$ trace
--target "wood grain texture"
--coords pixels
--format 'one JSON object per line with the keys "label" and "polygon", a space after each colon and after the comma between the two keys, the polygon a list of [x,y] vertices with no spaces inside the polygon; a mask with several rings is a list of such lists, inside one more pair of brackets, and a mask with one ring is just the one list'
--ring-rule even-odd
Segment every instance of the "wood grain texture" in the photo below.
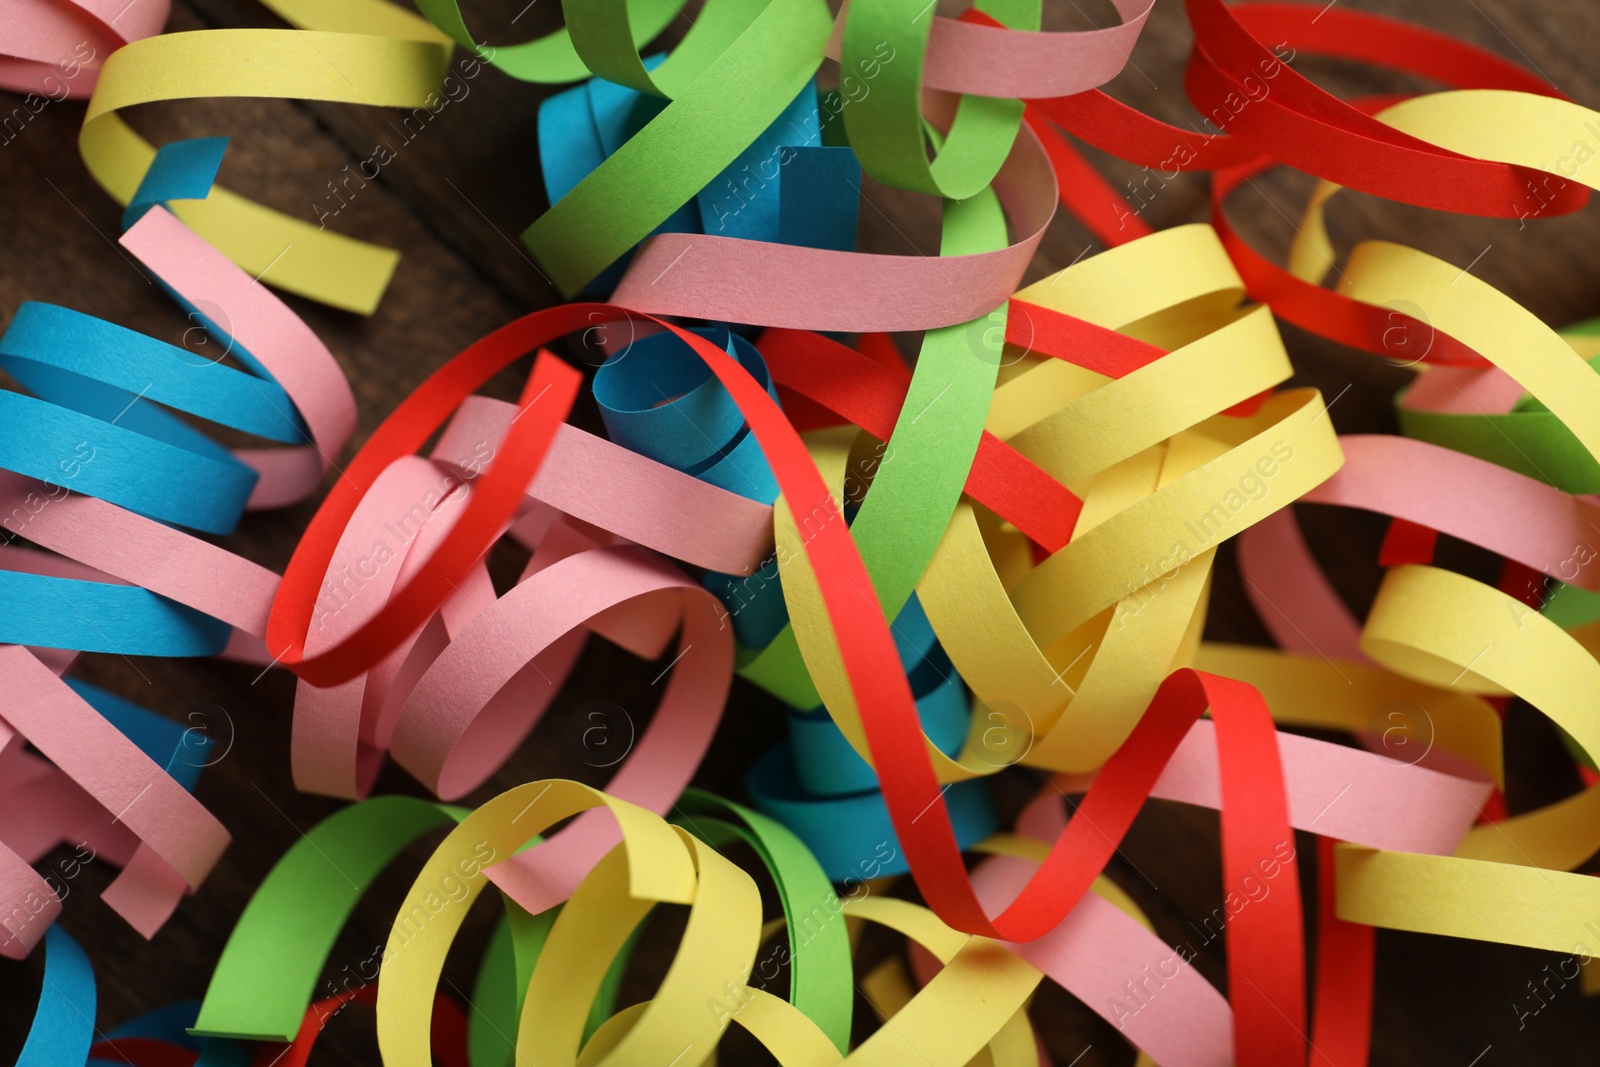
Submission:
{"label": "wood grain texture", "polygon": [[[231,188],[309,221],[334,208],[329,189],[383,142],[397,157],[326,220],[331,229],[397,247],[404,255],[392,289],[370,320],[289,299],[336,354],[354,386],[362,417],[354,446],[430,371],[479,335],[526,311],[552,305],[557,296],[515,237],[544,207],[535,140],[536,107],[547,91],[483,71],[421,131],[407,139],[389,110],[264,100],[204,101],[139,108],[133,122],[155,142],[216,133],[233,136],[222,177]],[[199,997],[233,921],[274,860],[337,803],[293,792],[287,760],[293,678],[230,664],[84,656],[83,676],[169,716],[204,725],[227,754],[204,773],[197,795],[233,832],[234,843],[202,890],[147,944],[95,898],[114,873],[94,864],[72,883],[63,923],[88,947],[100,984],[102,1028],[174,999]],[[1600,1034],[1600,1007],[1569,985],[1520,1028],[1515,1010],[1552,957],[1540,952],[1389,932],[1380,934],[1373,1063],[1381,1065],[1564,1064],[1583,1056]],[[52,103],[0,152],[0,323],[25,299],[59,302],[178,344],[190,323],[114,245],[119,210],[87,176],[74,145],[83,103]],[[1340,252],[1368,236],[1402,241],[1466,266],[1554,325],[1599,314],[1591,213],[1534,224],[1446,217],[1352,193],[1336,204],[1329,221]],[[1587,48],[1600,38],[1600,7],[1554,0],[1363,0],[1352,5],[1420,22],[1534,67],[1580,102],[1600,104],[1600,81]],[[1139,819],[1109,873],[1146,908],[1164,937],[1180,940],[1222,901],[1216,814],[1156,801]],[[473,803],[521,781],[556,775],[603,781],[567,744],[566,722],[591,699],[619,703],[642,729],[655,697],[649,681],[661,670],[594,641],[546,721]],[[1407,373],[1285,326],[1298,379],[1338,398],[1330,416],[1342,432],[1394,432],[1390,398]],[[1161,0],[1113,95],[1173,123],[1195,118],[1180,88],[1191,39],[1179,0]],[[1383,527],[1375,517],[1311,506],[1300,510],[1312,545],[1353,607],[1364,611],[1380,578],[1373,561]],[[738,799],[748,758],[783,734],[781,706],[739,681],[698,783]],[[1506,728],[1512,808],[1535,807],[1577,785],[1538,713],[1516,706]],[[1033,1013],[1058,1064],[1127,1064],[1133,1056],[1112,1028],[1056,989],[1043,991]],[[1280,169],[1235,194],[1229,206],[1237,226],[1258,249],[1281,258],[1312,179]],[[904,255],[937,246],[936,205],[867,183],[861,215],[861,248]],[[325,977],[336,981],[378,945],[423,851],[414,848],[374,890],[334,949]],[[557,0],[471,0],[467,14],[482,39],[506,43],[547,31],[560,20]],[[1267,635],[1245,602],[1231,545],[1220,553],[1207,636],[1263,644]],[[249,516],[228,546],[281,571],[313,508]],[[0,1063],[18,1050],[38,980],[38,960],[1,966]],[[253,0],[177,0],[170,29],[278,25]],[[1427,87],[1406,78],[1303,56],[1295,67],[1343,96]],[[1206,178],[1185,176],[1159,186],[1142,214],[1156,228],[1204,219]],[[369,1011],[356,1007],[334,1022],[314,1063],[377,1063]],[[644,999],[668,963],[679,916],[654,922],[624,997]],[[1059,270],[1096,246],[1078,223],[1063,218],[1047,234],[1028,280]],[[476,908],[446,974],[464,997],[493,909]],[[1107,24],[1109,4],[1051,0],[1045,27],[1067,29]],[[1039,780],[1012,770],[994,784],[1003,808],[1013,812]],[[1220,943],[1203,948],[1196,964],[1216,984],[1226,981]],[[744,1037],[731,1037],[721,1063],[765,1062]],[[1142,179],[1136,168],[1090,153],[1116,183]],[[379,791],[418,793],[407,775],[390,767]],[[1456,546],[1446,559],[1475,571],[1489,561]],[[496,555],[497,576],[515,575],[516,559]],[[858,1028],[877,1025],[858,998]],[[595,411],[585,402],[576,418],[593,427]]]}

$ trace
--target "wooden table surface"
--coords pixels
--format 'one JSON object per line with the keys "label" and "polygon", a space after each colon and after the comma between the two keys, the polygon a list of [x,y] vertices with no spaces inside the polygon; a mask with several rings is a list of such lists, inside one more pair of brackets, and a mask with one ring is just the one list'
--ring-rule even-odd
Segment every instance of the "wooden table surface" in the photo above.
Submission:
{"label": "wooden table surface", "polygon": [[[396,157],[330,221],[332,229],[399,248],[404,258],[378,313],[368,319],[289,299],[340,359],[360,405],[358,443],[426,374],[485,331],[559,299],[515,237],[544,207],[535,140],[536,106],[547,91],[486,71],[406,144],[390,110],[267,100],[221,100],[141,107],[132,120],[154,142],[225,133],[233,138],[222,172],[228,187],[309,221],[331,203],[328,186],[381,142],[396,146]],[[203,889],[148,943],[96,898],[115,872],[93,863],[72,883],[63,923],[87,947],[99,981],[102,1030],[170,1000],[200,997],[233,921],[274,860],[339,803],[293,791],[288,759],[293,677],[215,661],[173,661],[85,655],[82,676],[171,717],[205,725],[225,754],[203,777],[196,793],[235,838]],[[1552,954],[1385,931],[1379,934],[1373,1063],[1382,1065],[1561,1064],[1594,1054],[1600,1009],[1571,984],[1519,1027],[1517,1010]],[[114,245],[120,209],[88,177],[74,145],[84,103],[53,102],[0,151],[0,323],[24,300],[56,301],[176,344],[191,323]],[[1405,242],[1467,266],[1554,325],[1599,314],[1591,212],[1533,224],[1448,217],[1350,194],[1332,211],[1332,232],[1341,253],[1369,236]],[[1425,24],[1536,68],[1580,103],[1600,104],[1600,82],[1589,46],[1600,40],[1600,6],[1559,0],[1363,0],[1347,3]],[[1222,901],[1216,815],[1210,811],[1152,802],[1108,871],[1148,912],[1162,935],[1175,942]],[[613,700],[642,726],[659,669],[595,640],[542,726],[472,803],[519,782],[556,775],[602,781],[569,747],[565,725],[588,700]],[[1389,401],[1408,373],[1283,326],[1298,380],[1339,398],[1330,415],[1341,432],[1395,432]],[[1194,119],[1180,87],[1191,38],[1179,0],[1161,0],[1124,73],[1109,87],[1115,96],[1171,122]],[[1301,507],[1311,544],[1354,609],[1364,611],[1380,579],[1374,560],[1384,525],[1371,515]],[[739,799],[747,760],[782,735],[782,707],[739,680],[698,783]],[[1513,811],[1548,802],[1578,787],[1547,723],[1529,707],[1515,705],[1505,731]],[[1033,1011],[1057,1064],[1128,1064],[1133,1054],[1110,1026],[1058,989],[1046,987]],[[1279,169],[1232,197],[1232,218],[1258,249],[1281,259],[1312,180]],[[937,244],[934,203],[867,183],[860,227],[861,249],[904,255]],[[386,875],[339,939],[325,974],[333,977],[371,954],[425,850],[415,848]],[[505,42],[548,31],[560,17],[556,0],[472,0],[468,14],[482,38]],[[1216,640],[1268,643],[1242,592],[1231,544],[1221,550],[1206,634]],[[313,507],[249,515],[225,545],[280,571]],[[18,1050],[39,982],[36,959],[0,967],[0,1063]],[[1411,78],[1300,56],[1294,67],[1343,96],[1430,88]],[[169,29],[280,25],[253,0],[176,0]],[[1205,219],[1206,178],[1183,176],[1154,191],[1143,217],[1158,228]],[[314,1063],[377,1063],[370,1012],[357,1008],[333,1024]],[[652,925],[624,996],[643,1000],[664,969],[682,918],[666,914]],[[1060,217],[1047,235],[1028,278],[1041,277],[1099,249],[1076,221]],[[475,908],[446,975],[466,992],[493,908]],[[1046,29],[1109,24],[1108,3],[1047,3]],[[994,783],[1002,808],[1012,813],[1041,780],[1015,768]],[[1485,575],[1490,561],[1464,546],[1445,547],[1446,562]],[[1216,944],[1201,951],[1196,966],[1225,989],[1224,957]],[[746,1037],[733,1035],[721,1062],[763,1062]],[[406,774],[389,767],[378,790],[420,794]],[[1091,153],[1120,186],[1137,169]],[[515,554],[496,550],[496,575],[515,576]],[[857,1030],[877,1024],[858,997]],[[1310,860],[1301,861],[1309,902],[1316,883]],[[593,403],[583,399],[576,419],[595,426]]]}

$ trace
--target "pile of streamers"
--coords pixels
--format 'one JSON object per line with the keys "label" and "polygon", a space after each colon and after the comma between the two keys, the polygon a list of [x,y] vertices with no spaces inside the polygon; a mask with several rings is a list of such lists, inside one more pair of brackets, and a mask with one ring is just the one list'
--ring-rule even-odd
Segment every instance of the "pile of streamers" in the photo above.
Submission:
{"label": "pile of streamers", "polygon": [[[1361,242],[1337,271],[1324,213],[1343,187],[1450,214],[1544,220],[1581,208],[1597,172],[1573,156],[1600,118],[1522,66],[1419,27],[1333,5],[1183,0],[1195,40],[1183,89],[1212,132],[1168,126],[1099,91],[1125,64],[1152,0],[1114,0],[1122,22],[1097,32],[1041,32],[1041,0],[986,0],[954,19],[917,0],[708,0],[670,53],[648,51],[681,12],[672,0],[566,0],[561,32],[517,45],[480,43],[454,0],[264,0],[291,28],[162,33],[167,4],[144,0],[11,0],[0,12],[0,79],[28,112],[67,95],[87,100],[78,146],[90,174],[126,210],[119,243],[212,338],[214,360],[49,302],[12,308],[0,348],[0,510],[9,536],[0,550],[0,953],[44,956],[42,992],[19,1064],[300,1064],[350,1000],[373,1004],[386,1065],[707,1064],[735,1024],[784,1064],[1047,1064],[1027,1008],[1040,983],[1055,982],[1163,1067],[1367,1062],[1377,926],[1589,956],[1600,882],[1574,871],[1600,849],[1600,380],[1600,327],[1555,330],[1461,266],[1383,239]],[[536,131],[549,204],[521,240],[569,301],[491,331],[429,376],[330,478],[358,420],[352,388],[324,343],[269,288],[374,315],[399,259],[393,251],[266,208],[214,184],[225,139],[149,144],[122,115],[140,103],[257,96],[435,110],[456,50],[516,81],[575,85],[543,98]],[[66,842],[121,868],[104,901],[148,938],[203,884],[230,836],[192,794],[208,738],[71,675],[78,653],[231,658],[297,674],[290,749],[296,788],[350,801],[275,862],[216,959],[205,998],[97,1030],[92,956],[55,924],[63,900],[40,864]],[[464,808],[548,710],[591,635],[665,667],[658,708],[601,790],[552,775]],[[1223,996],[1102,871],[1150,797],[1220,811],[1228,996]],[[1402,435],[1342,435],[1318,391],[1294,387],[1278,319],[1377,358],[1402,355],[1418,376],[1395,400]],[[1388,517],[1381,588],[1364,620],[1353,615],[1306,548],[1291,503],[1356,508]],[[1558,726],[1589,788],[1548,807],[1506,815],[1500,718],[1517,697]],[[738,674],[789,706],[787,740],[749,758],[743,804],[691,786]],[[417,839],[439,832],[383,947],[333,996],[314,999],[335,939],[369,887]],[[1164,175],[1210,171],[1210,221],[1155,232],[1076,149],[1076,141]],[[1228,220],[1230,193],[1278,165],[1318,178],[1283,266],[1244,242]],[[938,256],[855,251],[862,178],[940,201]],[[1245,586],[1278,649],[1202,640],[1217,547],[1235,537]],[[216,544],[246,512],[315,499],[331,483],[282,576]],[[1422,75],[1448,91],[1343,101],[1293,69],[1300,55],[1329,56]],[[651,1000],[618,1001],[641,929],[661,905],[687,909],[681,941]],[[466,1005],[439,980],[468,908],[492,884],[504,908]],[[1019,289],[1059,204],[1110,247]],[[1392,759],[1368,714],[1395,701],[1424,710],[1436,733],[1424,757]],[[1440,533],[1502,559],[1498,586],[1434,565]],[[1045,785],[1008,828],[985,779],[1019,766]],[[854,952],[870,924],[902,937],[906,949],[859,974]],[[485,560],[508,537],[529,552],[514,586],[497,592]],[[391,757],[434,799],[369,795]],[[533,356],[516,403],[478,394],[492,377]],[[575,335],[608,353],[591,376],[551,351]],[[1301,867],[1319,879],[1309,982]],[[604,436],[566,421],[584,387],[600,408]],[[884,1021],[851,1029],[858,990]],[[887,334],[921,333],[910,361]]]}

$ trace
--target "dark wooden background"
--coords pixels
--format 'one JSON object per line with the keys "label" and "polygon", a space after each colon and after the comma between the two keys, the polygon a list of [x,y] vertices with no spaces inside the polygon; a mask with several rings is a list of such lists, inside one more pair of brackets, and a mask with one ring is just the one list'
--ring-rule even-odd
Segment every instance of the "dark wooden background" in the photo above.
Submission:
{"label": "dark wooden background", "polygon": [[[514,237],[544,208],[534,134],[540,90],[487,70],[331,222],[338,231],[389,244],[404,254],[392,288],[375,316],[366,319],[290,299],[341,360],[360,403],[359,442],[427,373],[478,336],[520,314],[558,301]],[[199,998],[236,915],[275,859],[338,803],[293,792],[287,760],[293,678],[239,665],[84,656],[83,676],[177,719],[199,714],[226,756],[204,774],[197,795],[230,829],[235,841],[201,891],[147,944],[96,898],[114,872],[93,864],[73,883],[63,922],[88,948],[99,981],[101,1029],[178,998]],[[1593,1055],[1600,1010],[1571,985],[1519,1029],[1514,1007],[1552,955],[1526,950],[1383,931],[1379,948],[1373,1063],[1387,1065],[1558,1064]],[[83,103],[53,103],[0,152],[0,324],[23,299],[59,302],[178,344],[189,322],[113,246],[120,211],[86,174],[74,145]],[[385,110],[266,100],[220,100],[141,108],[132,120],[152,140],[231,134],[222,180],[233,189],[310,221],[328,183],[393,135]],[[1600,313],[1594,282],[1594,212],[1529,225],[1448,217],[1349,194],[1333,210],[1333,233],[1342,251],[1366,236],[1403,241],[1473,268],[1554,325]],[[1351,4],[1420,22],[1534,67],[1580,102],[1600,107],[1593,46],[1600,41],[1600,7],[1561,0],[1363,0]],[[1141,817],[1110,871],[1173,941],[1221,902],[1216,814],[1157,801]],[[657,668],[594,641],[545,724],[474,802],[522,781],[555,775],[600,780],[566,742],[565,722],[588,699],[615,700],[643,725]],[[1389,399],[1408,374],[1284,326],[1300,380],[1341,398],[1331,415],[1341,432],[1394,431]],[[1175,123],[1194,118],[1180,88],[1190,37],[1179,0],[1161,0],[1126,70],[1109,88],[1119,98]],[[1355,609],[1364,610],[1380,578],[1373,560],[1383,527],[1373,516],[1303,507],[1310,541]],[[742,799],[741,768],[782,733],[782,708],[739,681],[698,783]],[[1513,811],[1550,801],[1578,785],[1538,713],[1515,706],[1506,733]],[[1127,1064],[1133,1055],[1108,1024],[1048,985],[1033,1009],[1057,1064]],[[1260,250],[1282,256],[1311,179],[1280,170],[1233,197],[1233,218]],[[861,214],[861,248],[902,254],[937,243],[935,204],[868,184]],[[371,954],[424,852],[416,848],[387,874],[334,949],[327,975]],[[472,0],[468,15],[483,39],[505,42],[548,31],[560,18],[556,0],[535,1],[512,27],[527,0]],[[248,516],[228,546],[280,571],[313,507]],[[1211,639],[1267,643],[1242,594],[1231,546],[1223,548],[1207,633]],[[0,1061],[18,1050],[39,982],[38,959],[0,965]],[[176,0],[169,29],[281,25],[253,0]],[[1404,77],[1302,56],[1295,67],[1344,96],[1429,87]],[[370,1013],[358,1008],[334,1023],[314,1063],[376,1063]],[[1205,178],[1182,177],[1160,190],[1144,214],[1157,228],[1205,218]],[[654,922],[624,995],[644,999],[670,957],[675,918]],[[1079,224],[1061,218],[1046,237],[1028,280],[1065,267],[1093,244]],[[476,908],[446,974],[465,992],[493,908]],[[1114,17],[1106,3],[1068,0],[1046,4],[1049,30],[1105,25]],[[1002,807],[1012,812],[1040,783],[1031,772],[1012,769],[995,782]],[[723,1062],[761,1062],[745,1037],[733,1035]],[[1225,989],[1221,949],[1211,946],[1196,964]],[[406,774],[390,767],[379,791],[418,792]],[[1487,561],[1457,545],[1446,560],[1477,571]],[[1120,185],[1135,169],[1095,156]],[[858,1029],[876,1025],[858,997]],[[1316,885],[1310,859],[1302,859],[1303,881]],[[597,421],[586,400],[578,420]],[[516,560],[495,560],[502,576]]]}

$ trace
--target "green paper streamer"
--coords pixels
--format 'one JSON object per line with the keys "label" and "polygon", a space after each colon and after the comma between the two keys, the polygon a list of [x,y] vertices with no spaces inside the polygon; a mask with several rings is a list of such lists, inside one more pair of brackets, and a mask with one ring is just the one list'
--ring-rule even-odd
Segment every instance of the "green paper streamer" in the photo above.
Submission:
{"label": "green paper streamer", "polygon": [[291,1042],[300,1027],[333,944],[361,897],[385,867],[406,847],[426,832],[456,823],[467,815],[467,809],[400,796],[383,796],[345,807],[317,824],[280,858],[255,892],[224,947],[191,1034],[276,1042]]}

